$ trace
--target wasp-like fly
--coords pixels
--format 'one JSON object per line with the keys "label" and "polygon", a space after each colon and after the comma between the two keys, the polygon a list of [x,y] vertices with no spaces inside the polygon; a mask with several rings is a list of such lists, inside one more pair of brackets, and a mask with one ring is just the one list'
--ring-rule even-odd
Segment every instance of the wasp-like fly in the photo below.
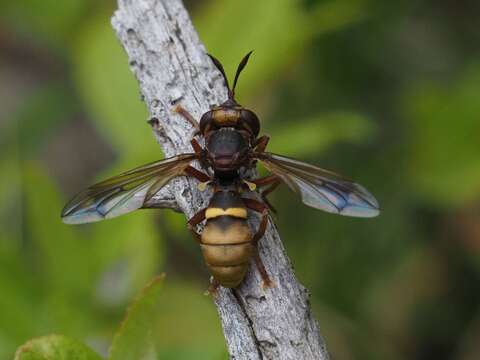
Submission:
{"label": "wasp-like fly", "polygon": [[[142,166],[96,184],[75,196],[64,208],[61,215],[64,222],[70,224],[88,223],[115,217],[142,208],[148,208],[148,203],[158,191],[174,178],[180,176],[189,176],[200,180],[199,187],[212,186],[214,191],[208,206],[197,213],[188,221],[188,225],[199,242],[207,265],[214,279],[214,286],[237,287],[245,276],[249,262],[253,258],[262,276],[265,285],[272,284],[257,251],[257,243],[262,238],[267,227],[269,205],[266,195],[275,189],[280,183],[284,183],[294,192],[299,195],[304,204],[327,212],[354,217],[373,217],[379,215],[379,207],[375,198],[363,187],[332,172],[283,156],[264,151],[270,138],[266,135],[259,137],[260,123],[254,112],[243,107],[235,101],[235,89],[239,75],[248,61],[251,51],[241,61],[236,72],[233,87],[230,87],[222,65],[216,58],[209,56],[224,78],[228,92],[228,98],[225,102],[205,113],[199,123],[183,108],[177,105],[174,110],[196,127],[196,136],[204,137],[205,143],[204,149],[194,137],[191,142],[193,151]],[[258,160],[271,174],[265,177],[256,179],[245,178],[241,170],[255,167]],[[247,223],[248,210],[261,213],[260,227],[253,233]],[[244,194],[255,191],[261,194],[262,201],[255,200]],[[201,234],[196,232],[195,226],[205,221],[205,226]],[[196,159],[203,166],[203,171],[194,168],[191,164]]]}

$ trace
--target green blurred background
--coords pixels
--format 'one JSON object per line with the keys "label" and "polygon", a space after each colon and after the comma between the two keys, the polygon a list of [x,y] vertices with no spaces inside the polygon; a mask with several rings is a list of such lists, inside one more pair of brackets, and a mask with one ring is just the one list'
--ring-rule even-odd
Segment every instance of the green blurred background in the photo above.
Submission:
{"label": "green blurred background", "polygon": [[[237,89],[239,102],[257,111],[265,132],[272,136],[269,150],[305,160],[356,179],[375,194],[384,210],[380,217],[368,220],[339,217],[306,208],[284,188],[272,196],[279,213],[277,223],[299,279],[312,291],[311,302],[332,356],[338,360],[363,359],[478,359],[480,355],[480,171],[480,2],[473,0],[427,0],[400,2],[372,0],[221,0],[189,1],[185,3],[208,50],[221,59],[230,75],[247,50],[256,49]],[[208,280],[198,247],[185,228],[184,216],[167,211],[141,211],[102,223],[75,227],[62,224],[58,215],[67,198],[94,181],[163,156],[145,121],[148,116],[126,58],[109,24],[115,1],[71,0],[2,0],[0,10],[0,359],[10,359],[16,348],[30,338],[57,332],[76,338],[105,354],[129,302],[148,280],[160,272],[168,273],[155,322],[155,336],[161,359],[224,359],[228,356],[212,300],[202,295]]]}

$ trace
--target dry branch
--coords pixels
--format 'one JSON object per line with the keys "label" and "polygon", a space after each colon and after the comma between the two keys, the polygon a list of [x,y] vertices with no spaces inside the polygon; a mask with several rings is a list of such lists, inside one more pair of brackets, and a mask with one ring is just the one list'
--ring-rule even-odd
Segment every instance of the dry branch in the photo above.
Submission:
{"label": "dry branch", "polygon": [[[199,38],[181,1],[177,0],[119,0],[112,24],[129,58],[129,64],[139,83],[141,92],[152,118],[158,119],[158,124],[153,127],[154,133],[166,156],[192,151],[189,143],[193,130],[185,120],[172,112],[172,107],[178,102],[198,118],[212,106],[224,102],[227,92],[220,74],[206,55],[206,50]],[[231,359],[328,359],[328,355],[316,321],[312,315],[308,299],[309,293],[296,279],[275,226],[270,222],[267,233],[260,243],[260,253],[267,270],[276,286],[265,290],[261,287],[261,279],[254,265],[251,266],[243,284],[235,290],[221,288],[215,301],[222,323]],[[189,217],[208,203],[209,192],[201,193],[196,189],[196,179],[179,178],[173,181],[156,196],[153,202],[160,207],[167,207],[182,211]],[[251,225],[257,227],[258,219],[254,218]]]}

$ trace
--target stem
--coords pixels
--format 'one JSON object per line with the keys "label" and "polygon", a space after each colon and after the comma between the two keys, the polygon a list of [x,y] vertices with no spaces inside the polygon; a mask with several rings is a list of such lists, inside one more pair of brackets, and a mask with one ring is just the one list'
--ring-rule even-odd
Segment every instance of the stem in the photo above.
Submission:
{"label": "stem", "polygon": [[[205,111],[227,99],[227,92],[223,78],[206,54],[206,50],[194,29],[188,14],[180,0],[118,0],[118,9],[113,16],[112,24],[129,58],[129,64],[139,83],[140,89],[151,116],[159,120],[152,123],[153,132],[166,156],[192,151],[189,141],[194,130],[188,122],[171,110],[178,102],[198,119]],[[259,242],[260,255],[275,286],[264,290],[261,285],[261,278],[255,266],[251,265],[244,282],[235,290],[220,288],[215,301],[221,321],[231,359],[316,359],[325,360],[329,358],[322,338],[310,308],[308,291],[297,281],[276,228],[270,218],[266,234]],[[207,205],[210,194],[206,192],[200,193],[196,188],[196,180],[182,177],[174,180],[157,194],[152,201],[160,207],[167,207],[182,211],[188,217]],[[258,218],[253,216],[250,225],[255,229],[259,226]]]}

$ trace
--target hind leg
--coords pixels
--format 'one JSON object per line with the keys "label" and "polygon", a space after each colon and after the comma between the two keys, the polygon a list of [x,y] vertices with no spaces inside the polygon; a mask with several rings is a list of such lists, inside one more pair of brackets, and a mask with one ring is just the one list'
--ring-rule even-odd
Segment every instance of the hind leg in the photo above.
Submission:
{"label": "hind leg", "polygon": [[270,278],[261,259],[258,249],[258,244],[259,240],[263,237],[267,228],[268,222],[268,207],[263,203],[253,199],[244,199],[243,200],[247,208],[262,213],[262,218],[259,227],[257,231],[254,235],[252,241],[255,248],[253,254],[253,258],[262,278],[263,283],[262,287],[266,288],[274,286]]}
{"label": "hind leg", "polygon": [[195,239],[200,243],[201,243],[201,235],[195,230],[195,226],[205,220],[206,210],[206,209],[207,208],[203,209],[198,212],[188,220],[187,225],[188,229],[191,231],[194,236]]}
{"label": "hind leg", "polygon": [[258,242],[263,236],[266,230],[268,222],[268,214],[266,213],[262,216],[262,220],[256,234],[254,236],[255,250],[253,256],[254,260],[259,271],[261,275],[263,282],[262,287],[264,288],[273,287],[273,283],[269,276],[261,259],[258,249]]}
{"label": "hind leg", "polygon": [[214,299],[217,296],[218,288],[220,285],[220,284],[212,275],[210,282],[210,284],[208,288],[205,292],[204,295],[209,296],[207,295],[211,295]]}
{"label": "hind leg", "polygon": [[277,214],[277,212],[274,206],[272,205],[267,197],[267,195],[271,193],[273,191],[279,186],[281,182],[280,179],[277,179],[272,182],[269,187],[268,187],[262,191],[261,190],[261,195],[262,199],[268,207],[273,214]]}

